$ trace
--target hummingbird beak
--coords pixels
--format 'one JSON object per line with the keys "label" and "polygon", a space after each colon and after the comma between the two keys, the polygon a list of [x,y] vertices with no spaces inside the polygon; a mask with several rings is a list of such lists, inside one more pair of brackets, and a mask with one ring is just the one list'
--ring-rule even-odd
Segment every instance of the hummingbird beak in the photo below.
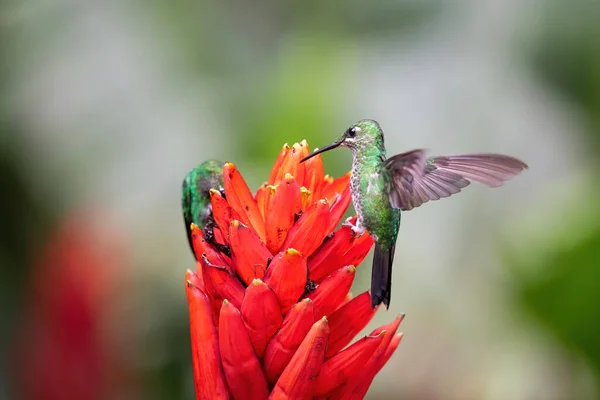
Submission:
{"label": "hummingbird beak", "polygon": [[307,156],[300,160],[300,164],[307,160],[317,155],[318,154],[331,150],[338,147],[342,144],[343,140],[340,140],[333,143],[316,150]]}

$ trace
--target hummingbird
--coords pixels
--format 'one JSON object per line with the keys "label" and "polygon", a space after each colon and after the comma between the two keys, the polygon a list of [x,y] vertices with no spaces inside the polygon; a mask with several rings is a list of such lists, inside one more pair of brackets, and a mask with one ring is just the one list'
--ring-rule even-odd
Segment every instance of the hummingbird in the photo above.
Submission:
{"label": "hummingbird", "polygon": [[221,195],[225,198],[223,174],[223,167],[224,163],[216,160],[209,160],[200,164],[189,172],[184,179],[182,185],[182,198],[181,198],[184,221],[190,247],[193,253],[192,239],[190,225],[193,223],[199,226],[203,231],[205,240],[209,242],[222,251],[228,254],[229,249],[225,246],[215,242],[214,237],[213,229],[216,225],[213,216],[210,195],[210,190],[215,189],[220,191]]}
{"label": "hummingbird", "polygon": [[355,235],[360,235],[367,231],[375,241],[375,247],[372,267],[371,288],[372,308],[382,303],[388,308],[390,303],[391,291],[392,266],[402,211],[409,211],[431,200],[437,200],[458,193],[473,181],[491,187],[497,187],[529,167],[518,159],[506,155],[486,153],[461,155],[428,157],[424,149],[416,149],[387,158],[384,140],[384,134],[378,122],[366,118],[357,122],[348,128],[338,140],[313,152],[301,160],[301,163],[316,155],[340,147],[348,147],[352,152],[353,159],[350,182],[350,186],[353,203],[357,216],[356,226],[348,220],[341,225],[350,227]]}

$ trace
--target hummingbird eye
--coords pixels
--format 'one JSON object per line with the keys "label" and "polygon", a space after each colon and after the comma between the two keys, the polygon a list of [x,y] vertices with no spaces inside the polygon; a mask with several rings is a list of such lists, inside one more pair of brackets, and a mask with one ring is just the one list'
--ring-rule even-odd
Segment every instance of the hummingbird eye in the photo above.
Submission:
{"label": "hummingbird eye", "polygon": [[359,132],[359,128],[357,128],[356,126],[348,129],[347,134],[350,137],[355,137],[358,132]]}

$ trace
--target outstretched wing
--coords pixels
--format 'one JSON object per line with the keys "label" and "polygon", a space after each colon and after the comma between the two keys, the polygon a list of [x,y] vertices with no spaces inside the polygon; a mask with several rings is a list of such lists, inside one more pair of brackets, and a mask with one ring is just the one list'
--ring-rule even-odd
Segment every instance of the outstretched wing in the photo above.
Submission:
{"label": "outstretched wing", "polygon": [[432,200],[448,197],[459,192],[473,181],[491,187],[496,187],[526,169],[527,165],[521,161],[512,157],[498,154],[476,154],[447,156],[427,157],[424,150],[420,149],[392,156],[385,161],[385,167],[390,173],[389,199],[392,206],[404,210],[410,210]]}

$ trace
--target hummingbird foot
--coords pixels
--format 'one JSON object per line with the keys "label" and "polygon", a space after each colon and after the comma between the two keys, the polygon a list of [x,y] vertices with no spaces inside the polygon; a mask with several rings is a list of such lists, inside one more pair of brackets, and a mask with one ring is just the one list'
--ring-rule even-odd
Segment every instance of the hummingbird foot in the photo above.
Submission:
{"label": "hummingbird foot", "polygon": [[211,263],[208,259],[206,255],[207,254],[202,254],[202,256],[201,256],[203,261],[207,266],[212,267],[223,270],[229,272],[231,272],[229,268],[225,266],[222,266]]}
{"label": "hummingbird foot", "polygon": [[352,235],[356,237],[360,237],[366,230],[363,226],[358,223],[356,225],[351,222],[350,222],[353,217],[349,217],[343,222],[341,226],[344,227],[349,227],[352,231]]}

